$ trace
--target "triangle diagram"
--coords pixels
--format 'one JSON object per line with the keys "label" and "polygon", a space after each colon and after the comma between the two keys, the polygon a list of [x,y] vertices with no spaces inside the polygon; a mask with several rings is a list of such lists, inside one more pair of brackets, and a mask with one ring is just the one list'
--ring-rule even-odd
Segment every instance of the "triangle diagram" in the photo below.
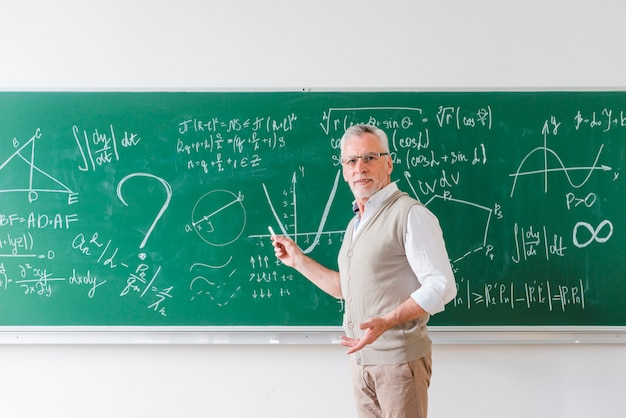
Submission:
{"label": "triangle diagram", "polygon": [[36,134],[5,160],[0,162],[0,192],[32,192],[73,193],[70,189],[61,182],[35,165],[35,144]]}

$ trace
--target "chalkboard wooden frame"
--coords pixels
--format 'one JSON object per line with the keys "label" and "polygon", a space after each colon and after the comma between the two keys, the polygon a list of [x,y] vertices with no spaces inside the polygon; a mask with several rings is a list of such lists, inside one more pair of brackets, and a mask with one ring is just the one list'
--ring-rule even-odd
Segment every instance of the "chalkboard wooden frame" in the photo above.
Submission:
{"label": "chalkboard wooden frame", "polygon": [[[338,345],[343,332],[340,327],[244,327],[238,328],[218,327],[18,327],[0,327],[0,344],[61,344],[172,345],[264,345],[268,344],[303,345]],[[546,344],[626,344],[626,327],[582,327],[578,326],[556,327],[532,326],[500,327],[496,326],[482,327],[436,327],[429,327],[430,337],[435,345],[494,344],[540,345]]]}

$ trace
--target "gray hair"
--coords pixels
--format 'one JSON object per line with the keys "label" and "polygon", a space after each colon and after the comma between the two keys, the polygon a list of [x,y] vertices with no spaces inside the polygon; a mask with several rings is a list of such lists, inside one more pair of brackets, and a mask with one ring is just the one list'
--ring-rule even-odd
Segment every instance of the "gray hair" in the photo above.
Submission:
{"label": "gray hair", "polygon": [[344,142],[349,138],[362,136],[363,134],[370,133],[377,137],[384,152],[390,152],[389,147],[389,142],[387,134],[382,130],[374,125],[364,124],[359,124],[351,126],[347,129],[341,139],[340,144],[340,148],[343,155]]}

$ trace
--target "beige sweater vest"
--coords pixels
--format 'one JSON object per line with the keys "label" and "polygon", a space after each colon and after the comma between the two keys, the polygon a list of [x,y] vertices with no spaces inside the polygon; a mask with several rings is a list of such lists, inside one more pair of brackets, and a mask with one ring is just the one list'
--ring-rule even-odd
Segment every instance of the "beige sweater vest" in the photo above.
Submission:
{"label": "beige sweater vest", "polygon": [[[362,228],[353,240],[354,218],[349,224],[338,257],[338,263],[341,276],[341,287],[345,301],[344,330],[349,337],[360,338],[364,332],[358,327],[361,323],[373,317],[385,315],[407,300],[420,285],[407,260],[404,248],[408,214],[411,207],[420,203],[411,198],[405,193],[397,191],[388,198],[374,215]],[[380,336],[378,340],[356,353],[358,363],[364,365],[380,365],[399,364],[415,360],[429,353],[431,349],[431,341],[428,335],[426,326],[429,316],[416,319],[389,330]]]}

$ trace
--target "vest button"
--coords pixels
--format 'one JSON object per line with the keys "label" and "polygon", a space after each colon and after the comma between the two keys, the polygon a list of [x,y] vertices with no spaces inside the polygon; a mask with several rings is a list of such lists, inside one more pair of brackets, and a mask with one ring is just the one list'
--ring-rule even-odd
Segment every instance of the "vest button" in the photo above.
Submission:
{"label": "vest button", "polygon": [[354,328],[354,326],[353,322],[349,322],[348,325],[349,328]]}
{"label": "vest button", "polygon": [[350,303],[352,302],[352,298],[350,296],[345,299],[346,301],[346,302]]}
{"label": "vest button", "polygon": [[347,255],[348,257],[352,257],[353,255],[352,251],[348,251]]}
{"label": "vest button", "polygon": [[347,275],[346,276],[346,280],[349,280],[347,281],[351,280],[351,276],[349,274]]}

